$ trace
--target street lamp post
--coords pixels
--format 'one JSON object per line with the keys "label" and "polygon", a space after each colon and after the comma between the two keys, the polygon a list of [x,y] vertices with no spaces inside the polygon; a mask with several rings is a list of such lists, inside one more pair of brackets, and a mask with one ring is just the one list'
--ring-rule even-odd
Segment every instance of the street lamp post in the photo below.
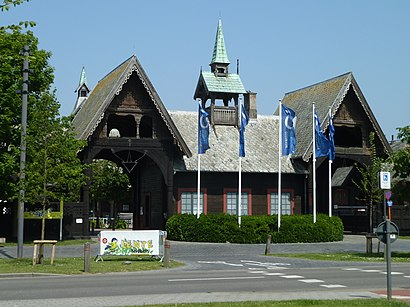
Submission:
{"label": "street lamp post", "polygon": [[17,258],[23,258],[24,222],[24,206],[25,188],[24,184],[25,176],[26,149],[26,139],[27,117],[27,107],[28,89],[28,85],[29,63],[28,65],[29,47],[24,45],[23,52],[24,59],[23,64],[23,73],[22,96],[22,107],[21,130],[21,137],[20,160],[20,186],[18,208],[18,217],[17,215],[18,223],[18,237],[17,254]]}

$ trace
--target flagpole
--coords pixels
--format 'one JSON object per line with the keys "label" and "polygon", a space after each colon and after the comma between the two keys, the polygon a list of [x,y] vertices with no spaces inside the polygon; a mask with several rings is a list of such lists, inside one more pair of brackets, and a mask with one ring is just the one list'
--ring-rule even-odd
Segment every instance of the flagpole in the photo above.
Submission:
{"label": "flagpole", "polygon": [[[241,171],[241,160],[242,158],[240,153],[239,155],[239,176],[238,195],[238,222],[239,228],[241,225],[241,192],[242,188]],[[239,106],[240,130],[242,127],[242,99],[243,98],[239,97]],[[238,143],[240,147],[240,142],[238,142]],[[240,139],[240,135],[239,133],[239,137]]]}
{"label": "flagpole", "polygon": [[315,126],[315,102],[312,102],[312,128],[313,142],[312,146],[313,162],[313,223],[316,223],[316,145]]}
{"label": "flagpole", "polygon": [[279,231],[281,224],[281,164],[282,144],[282,103],[280,99],[279,101],[279,143],[278,162],[279,167],[278,172],[278,231]]}
{"label": "flagpole", "polygon": [[200,189],[201,183],[200,185],[201,179],[200,172],[200,168],[201,154],[198,154],[198,173],[197,178],[198,176],[197,185],[197,218],[201,217],[200,216]]}
{"label": "flagpole", "polygon": [[[332,217],[332,179],[331,181],[332,175],[332,158],[330,154],[329,155],[329,178],[328,182],[329,186],[329,217]],[[331,117],[331,108],[329,108],[328,118],[329,122],[329,133],[330,133],[331,126],[330,128]]]}
{"label": "flagpole", "polygon": [[[201,156],[199,148],[200,144],[199,139],[198,141],[198,154],[197,171],[198,169],[197,178],[197,218],[201,217],[200,216],[200,195],[201,177],[200,172],[201,166],[200,161],[201,163]],[[198,125],[198,135],[199,137],[200,128],[201,128],[199,124]],[[198,103],[200,106],[201,102],[201,99],[198,99]],[[199,119],[198,117],[198,121],[200,121],[200,116],[198,112]]]}
{"label": "flagpole", "polygon": [[332,187],[331,182],[332,166],[332,160],[329,160],[329,217],[332,217]]}

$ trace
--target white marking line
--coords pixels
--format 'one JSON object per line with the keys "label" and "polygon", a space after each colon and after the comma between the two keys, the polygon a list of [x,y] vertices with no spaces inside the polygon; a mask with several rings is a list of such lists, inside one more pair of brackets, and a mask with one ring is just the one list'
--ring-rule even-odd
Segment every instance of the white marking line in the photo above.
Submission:
{"label": "white marking line", "polygon": [[360,271],[360,269],[356,268],[344,268],[341,270],[350,271]]}
{"label": "white marking line", "polygon": [[313,279],[302,279],[298,281],[300,281],[306,283],[321,283],[325,282],[323,280]]}
{"label": "white marking line", "polygon": [[402,277],[409,278],[410,278],[410,276],[404,276]]}
{"label": "white marking line", "polygon": [[169,279],[168,282],[175,282],[194,281],[202,281],[221,280],[233,280],[252,279],[261,279],[266,278],[263,276],[249,276],[245,277],[224,277],[206,278],[194,278],[188,279],[190,278],[184,279]]}
{"label": "white marking line", "polygon": [[268,266],[270,267],[275,266],[273,267],[280,266],[289,266],[292,264],[286,263],[273,263],[265,262],[267,263],[257,261],[247,260],[241,260],[241,262],[247,264],[247,265],[264,266]]}
{"label": "white marking line", "polygon": [[369,273],[379,273],[383,271],[379,270],[370,269],[368,270],[361,270],[362,272]]}
{"label": "white marking line", "polygon": [[265,271],[260,271],[252,270],[247,272],[254,274],[258,274],[265,273]]}
{"label": "white marking line", "polygon": [[231,266],[234,266],[243,267],[243,264],[238,264],[228,263],[224,261],[198,261],[198,263],[207,264],[223,264]]}
{"label": "white marking line", "polygon": [[285,274],[283,273],[272,273],[267,272],[263,273],[264,275],[271,276],[281,276]]}
{"label": "white marking line", "polygon": [[281,267],[277,266],[278,267],[266,267],[266,269],[271,270],[285,270],[289,269],[285,267]]}
{"label": "white marking line", "polygon": [[282,275],[284,276],[280,276],[280,277],[288,279],[300,279],[305,277],[298,275]]}
{"label": "white marking line", "polygon": [[[400,272],[391,272],[391,275],[404,275],[404,273]],[[382,274],[387,275],[387,272],[379,272]]]}
{"label": "white marking line", "polygon": [[321,287],[330,288],[343,288],[347,286],[335,284],[330,284],[328,285],[320,285]]}

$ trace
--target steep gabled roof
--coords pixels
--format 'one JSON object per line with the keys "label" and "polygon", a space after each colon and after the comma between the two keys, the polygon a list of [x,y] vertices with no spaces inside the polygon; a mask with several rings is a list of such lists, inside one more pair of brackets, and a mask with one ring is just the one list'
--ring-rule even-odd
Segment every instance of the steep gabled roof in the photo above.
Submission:
{"label": "steep gabled roof", "polygon": [[167,110],[135,55],[133,55],[108,74],[102,79],[98,83],[76,114],[73,120],[74,130],[78,138],[82,139],[86,139],[91,136],[103,118],[105,112],[116,95],[119,95],[123,86],[134,72],[137,74],[153,103],[181,151],[188,156],[192,155],[189,149],[169,115]]}
{"label": "steep gabled roof", "polygon": [[[253,173],[277,173],[279,168],[278,153],[278,116],[265,116],[261,115],[255,120],[250,121],[245,130],[245,145],[246,155],[242,160],[242,171]],[[217,138],[214,131],[210,130],[209,141],[210,147],[205,154],[201,155],[201,171],[208,172],[238,172],[239,146],[239,132],[237,128],[228,126],[217,126]],[[195,112],[174,111],[169,113],[193,153],[197,153],[198,140],[197,135],[198,114]],[[282,157],[282,172],[292,174],[305,174],[305,167],[296,161],[292,161],[286,157]],[[198,155],[195,154],[191,157],[184,157],[180,165],[175,165],[175,171],[197,171]]]}
{"label": "steep gabled roof", "polygon": [[305,162],[309,160],[312,153],[312,103],[315,102],[315,109],[322,123],[322,129],[326,129],[328,125],[328,113],[330,107],[332,116],[335,115],[343,101],[349,89],[352,87],[359,101],[384,147],[386,152],[392,151],[379,125],[366,100],[351,72],[350,72],[334,78],[285,94],[282,103],[294,110],[297,117],[297,148],[295,157],[301,157]]}

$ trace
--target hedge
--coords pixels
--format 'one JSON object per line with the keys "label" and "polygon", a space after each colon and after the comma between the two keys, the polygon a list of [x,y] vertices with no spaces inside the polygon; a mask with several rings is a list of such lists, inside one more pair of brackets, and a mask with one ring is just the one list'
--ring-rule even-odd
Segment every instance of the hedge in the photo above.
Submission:
{"label": "hedge", "polygon": [[316,223],[313,223],[312,215],[289,215],[282,216],[280,231],[278,232],[277,216],[243,216],[241,219],[241,227],[238,226],[237,216],[224,214],[216,214],[200,215],[199,219],[195,215],[189,214],[181,214],[171,216],[166,223],[167,239],[178,241],[203,242],[217,242],[246,243],[265,243],[268,235],[272,236],[272,243],[297,243],[326,242],[339,241],[343,239],[343,225],[340,217],[329,217],[323,214],[318,214]]}

